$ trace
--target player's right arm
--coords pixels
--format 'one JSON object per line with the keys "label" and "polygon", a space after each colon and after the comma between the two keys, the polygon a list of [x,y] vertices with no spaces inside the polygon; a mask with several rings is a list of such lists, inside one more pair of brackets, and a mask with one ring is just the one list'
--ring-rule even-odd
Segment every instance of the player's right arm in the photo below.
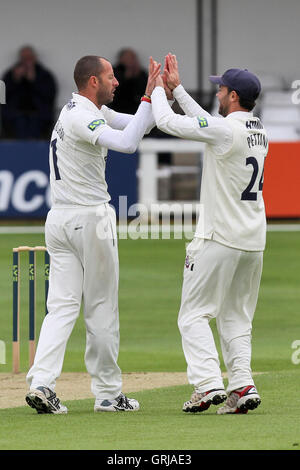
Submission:
{"label": "player's right arm", "polygon": [[205,110],[190,96],[180,83],[173,91],[173,95],[176,100],[181,108],[187,116],[193,117],[201,115],[203,117],[211,117],[211,114]]}
{"label": "player's right arm", "polygon": [[225,119],[210,116],[199,115],[195,117],[184,116],[176,113],[172,110],[168,104],[162,81],[159,77],[161,83],[157,85],[152,94],[152,108],[156,123],[159,129],[168,134],[181,138],[204,142],[215,147],[216,153],[221,154],[226,153],[230,148],[233,142],[233,133],[231,127],[227,124]]}

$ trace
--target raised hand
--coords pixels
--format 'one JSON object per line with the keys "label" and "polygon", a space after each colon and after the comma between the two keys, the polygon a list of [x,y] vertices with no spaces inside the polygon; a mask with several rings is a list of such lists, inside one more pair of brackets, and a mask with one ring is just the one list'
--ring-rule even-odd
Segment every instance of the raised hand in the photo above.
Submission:
{"label": "raised hand", "polygon": [[176,56],[170,53],[166,56],[165,61],[164,76],[164,80],[167,85],[167,86],[171,91],[177,87],[181,82],[180,80],[178,68],[178,64]]}
{"label": "raised hand", "polygon": [[151,56],[149,61],[148,76],[148,80],[145,93],[146,95],[151,96],[152,93],[156,85],[156,80],[159,75],[160,77],[160,73],[161,65],[162,64],[155,62]]}
{"label": "raised hand", "polygon": [[164,84],[162,75],[158,75],[158,77],[156,79],[155,86],[160,86],[164,88]]}
{"label": "raised hand", "polygon": [[163,84],[167,98],[169,99],[167,100],[173,100],[173,96],[172,92],[167,83],[167,77],[166,72],[168,71],[169,73],[168,67],[167,56],[165,57],[164,68],[162,77],[163,81]]}

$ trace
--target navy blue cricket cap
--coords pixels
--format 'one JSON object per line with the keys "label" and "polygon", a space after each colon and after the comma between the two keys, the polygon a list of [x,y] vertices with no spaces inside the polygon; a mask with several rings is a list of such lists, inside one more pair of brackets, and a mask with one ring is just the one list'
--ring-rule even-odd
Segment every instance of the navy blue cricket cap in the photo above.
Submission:
{"label": "navy blue cricket cap", "polygon": [[259,80],[254,74],[250,72],[246,69],[245,70],[234,68],[228,70],[221,76],[209,76],[210,81],[216,84],[226,86],[236,91],[240,97],[250,101],[255,101],[259,95],[261,89],[261,85]]}

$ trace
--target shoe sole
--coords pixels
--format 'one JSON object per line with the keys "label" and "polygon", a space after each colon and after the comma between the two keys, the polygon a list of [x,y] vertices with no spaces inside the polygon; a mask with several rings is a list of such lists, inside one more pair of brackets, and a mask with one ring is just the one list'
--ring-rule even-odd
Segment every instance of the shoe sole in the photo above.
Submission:
{"label": "shoe sole", "polygon": [[94,408],[94,412],[127,412],[138,411],[139,409],[140,408],[128,409],[124,409],[118,408],[112,407],[114,408],[107,407],[105,408]]}
{"label": "shoe sole", "polygon": [[257,408],[260,404],[262,400],[258,397],[253,398],[249,397],[245,402],[235,409],[234,408],[225,412],[220,412],[218,409],[217,413],[218,415],[229,414],[247,414],[249,410],[253,410]]}
{"label": "shoe sole", "polygon": [[218,405],[222,403],[227,399],[227,395],[223,394],[225,395],[216,395],[210,399],[209,399],[205,402],[201,402],[198,406],[196,405],[183,409],[184,412],[189,412],[193,413],[200,412],[207,410],[210,406],[211,404],[216,405]]}
{"label": "shoe sole", "polygon": [[68,412],[66,411],[57,411],[52,409],[52,406],[48,401],[42,392],[37,392],[31,393],[30,392],[26,395],[25,399],[27,403],[31,408],[36,409],[37,413],[40,414],[65,414]]}
{"label": "shoe sole", "polygon": [[245,413],[246,412],[249,410],[253,410],[257,408],[260,404],[261,403],[261,399],[257,397],[253,398],[250,397],[242,404],[238,407],[238,409]]}
{"label": "shoe sole", "polygon": [[44,396],[42,396],[43,394],[39,395],[35,393],[28,393],[25,399],[27,403],[31,408],[36,409],[37,413],[40,414],[52,414],[52,411],[51,411],[48,403]]}

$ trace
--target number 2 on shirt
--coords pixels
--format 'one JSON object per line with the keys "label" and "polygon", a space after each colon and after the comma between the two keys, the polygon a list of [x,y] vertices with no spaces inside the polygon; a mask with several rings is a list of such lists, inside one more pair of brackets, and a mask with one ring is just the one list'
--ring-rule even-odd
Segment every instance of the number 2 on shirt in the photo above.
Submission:
{"label": "number 2 on shirt", "polygon": [[[256,158],[252,156],[246,158],[246,165],[250,165],[249,164],[253,166],[253,171],[251,179],[248,185],[241,195],[241,200],[257,200],[257,192],[253,191],[251,191],[253,187],[255,184],[259,170],[259,166]],[[259,191],[262,191],[263,187],[263,180],[264,168],[259,182]]]}
{"label": "number 2 on shirt", "polygon": [[52,140],[50,145],[52,150],[52,156],[54,169],[55,175],[55,179],[57,180],[61,180],[60,174],[59,171],[57,164],[57,139],[53,139],[55,140]]}

